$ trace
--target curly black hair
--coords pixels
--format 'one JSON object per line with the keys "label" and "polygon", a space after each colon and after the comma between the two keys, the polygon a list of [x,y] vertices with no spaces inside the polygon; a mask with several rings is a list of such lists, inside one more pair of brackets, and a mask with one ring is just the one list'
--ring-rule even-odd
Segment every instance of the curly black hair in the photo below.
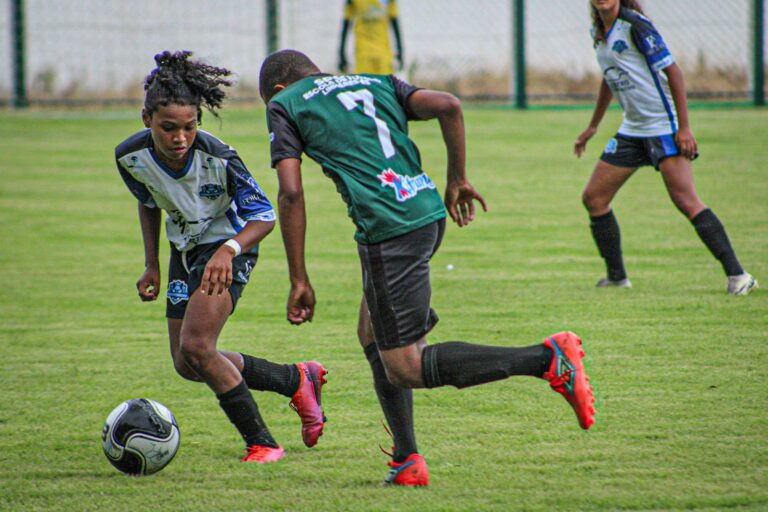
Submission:
{"label": "curly black hair", "polygon": [[180,51],[173,53],[165,51],[154,56],[157,67],[150,72],[144,83],[145,96],[144,107],[147,113],[151,114],[156,111],[159,106],[166,106],[170,104],[191,105],[198,107],[198,123],[202,118],[201,106],[205,106],[214,116],[218,117],[216,110],[220,108],[226,96],[222,86],[231,86],[234,81],[227,79],[232,73],[228,69],[212,66],[196,60],[190,60],[191,51]]}

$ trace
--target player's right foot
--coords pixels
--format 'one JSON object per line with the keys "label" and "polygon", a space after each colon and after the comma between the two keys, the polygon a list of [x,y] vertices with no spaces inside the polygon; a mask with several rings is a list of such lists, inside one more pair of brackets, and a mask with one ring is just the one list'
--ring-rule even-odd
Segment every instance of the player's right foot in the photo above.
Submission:
{"label": "player's right foot", "polygon": [[327,370],[319,363],[312,361],[310,362],[296,363],[300,376],[299,386],[289,405],[298,413],[302,424],[302,437],[304,444],[308,447],[312,447],[317,444],[319,438],[322,434],[326,418],[321,407],[321,390],[326,381],[325,377]]}
{"label": "player's right foot", "polygon": [[549,381],[553,390],[563,395],[576,413],[580,427],[587,430],[594,424],[596,411],[594,405],[595,401],[592,388],[589,384],[589,378],[586,374],[583,363],[584,353],[581,340],[574,332],[561,332],[551,336],[544,341],[544,345],[551,349],[554,354],[548,371],[544,373],[543,378]]}
{"label": "player's right foot", "polygon": [[275,462],[282,458],[284,454],[283,448],[279,444],[277,448],[260,445],[251,445],[246,448],[246,455],[240,460],[243,462],[254,462],[260,464]]}
{"label": "player's right foot", "polygon": [[746,296],[754,289],[758,288],[758,282],[753,276],[746,272],[740,275],[732,276],[728,276],[728,293],[737,296]]}
{"label": "player's right foot", "polygon": [[384,485],[417,486],[429,486],[429,476],[426,461],[420,454],[415,453],[408,456],[405,461],[399,463],[392,461],[386,462],[390,469],[389,473],[384,481]]}
{"label": "player's right foot", "polygon": [[632,287],[631,283],[627,277],[623,279],[615,281],[608,278],[602,278],[594,285],[598,288],[616,287],[617,288],[630,288]]}

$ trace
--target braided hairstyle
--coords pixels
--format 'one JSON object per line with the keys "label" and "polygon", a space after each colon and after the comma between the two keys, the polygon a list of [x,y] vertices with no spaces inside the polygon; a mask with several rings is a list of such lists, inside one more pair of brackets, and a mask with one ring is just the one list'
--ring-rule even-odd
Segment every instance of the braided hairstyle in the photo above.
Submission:
{"label": "braided hairstyle", "polygon": [[220,108],[226,96],[222,86],[231,86],[233,81],[226,78],[232,74],[226,69],[209,65],[199,61],[190,60],[191,51],[181,51],[172,53],[167,50],[154,56],[157,67],[149,73],[144,82],[144,89],[146,93],[144,103],[144,109],[150,115],[161,106],[167,106],[171,104],[196,106],[198,110],[197,119],[199,123],[202,118],[201,106],[205,106],[214,116],[218,117],[216,110]]}
{"label": "braided hairstyle", "polygon": [[[594,30],[594,44],[596,45],[600,42],[605,40],[606,32],[606,28],[603,23],[598,11],[594,5],[590,4],[591,10],[591,15],[593,22]],[[642,8],[637,0],[620,0],[621,7],[625,7],[635,11],[641,14],[644,14]]]}

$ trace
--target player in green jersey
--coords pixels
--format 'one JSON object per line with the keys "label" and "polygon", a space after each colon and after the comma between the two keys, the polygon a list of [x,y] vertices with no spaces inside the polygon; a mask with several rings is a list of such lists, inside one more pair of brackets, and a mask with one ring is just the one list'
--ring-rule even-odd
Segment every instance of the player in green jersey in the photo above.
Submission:
{"label": "player in green jersey", "polygon": [[[287,320],[297,326],[314,318],[315,296],[305,267],[304,252],[306,222],[301,174],[302,152],[319,163],[335,184],[357,229],[355,234],[363,275],[363,295],[357,333],[373,372],[374,386],[395,442],[387,483],[399,485],[428,485],[427,464],[418,452],[414,433],[411,388],[430,388],[447,385],[463,388],[523,374],[543,378],[573,406],[582,429],[594,424],[594,397],[584,370],[581,340],[572,332],[560,332],[538,344],[521,348],[475,345],[458,341],[427,345],[426,336],[439,319],[430,306],[429,260],[439,247],[445,227],[445,209],[458,227],[466,226],[475,219],[475,200],[486,210],[486,202],[466,178],[464,121],[460,102],[452,94],[416,88],[390,75],[326,75],[303,53],[287,49],[270,55],[261,66],[260,92],[267,105],[267,120],[270,133],[272,165],[278,170],[278,213],[288,260],[291,288],[287,305]],[[447,185],[442,199],[423,168],[418,150],[407,134],[407,121],[438,119],[448,154]]]}

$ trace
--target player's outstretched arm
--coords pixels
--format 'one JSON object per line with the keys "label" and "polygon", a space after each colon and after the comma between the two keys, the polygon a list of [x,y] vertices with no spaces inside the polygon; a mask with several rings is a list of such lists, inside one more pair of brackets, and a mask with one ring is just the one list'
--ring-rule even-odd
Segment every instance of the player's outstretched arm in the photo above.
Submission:
{"label": "player's outstretched arm", "polygon": [[304,195],[301,177],[300,159],[292,158],[287,158],[277,162],[276,167],[279,182],[278,201],[278,214],[280,222],[280,227],[287,257],[291,287],[286,308],[288,321],[295,325],[299,325],[312,320],[315,306],[315,296],[306,270],[304,249],[305,245],[306,219]]}
{"label": "player's outstretched arm", "polygon": [[604,79],[601,83],[594,111],[588,127],[578,136],[574,144],[574,153],[579,159],[586,149],[587,142],[596,134],[599,125],[603,118],[612,99],[612,93]]}
{"label": "player's outstretched arm", "polygon": [[465,129],[461,104],[458,98],[449,93],[429,90],[417,90],[408,97],[408,106],[416,117],[423,120],[437,118],[440,124],[443,138],[447,151],[447,181],[444,202],[451,218],[459,227],[467,225],[474,219],[475,213],[474,201],[480,202],[484,211],[488,211],[485,200],[474,188],[468,180],[466,174],[466,160]]}
{"label": "player's outstretched arm", "polygon": [[159,292],[160,277],[159,254],[159,242],[161,218],[161,210],[158,208],[150,208],[139,202],[138,205],[138,213],[144,246],[145,260],[145,271],[139,279],[136,284],[139,296],[142,301],[153,301],[157,299]]}

